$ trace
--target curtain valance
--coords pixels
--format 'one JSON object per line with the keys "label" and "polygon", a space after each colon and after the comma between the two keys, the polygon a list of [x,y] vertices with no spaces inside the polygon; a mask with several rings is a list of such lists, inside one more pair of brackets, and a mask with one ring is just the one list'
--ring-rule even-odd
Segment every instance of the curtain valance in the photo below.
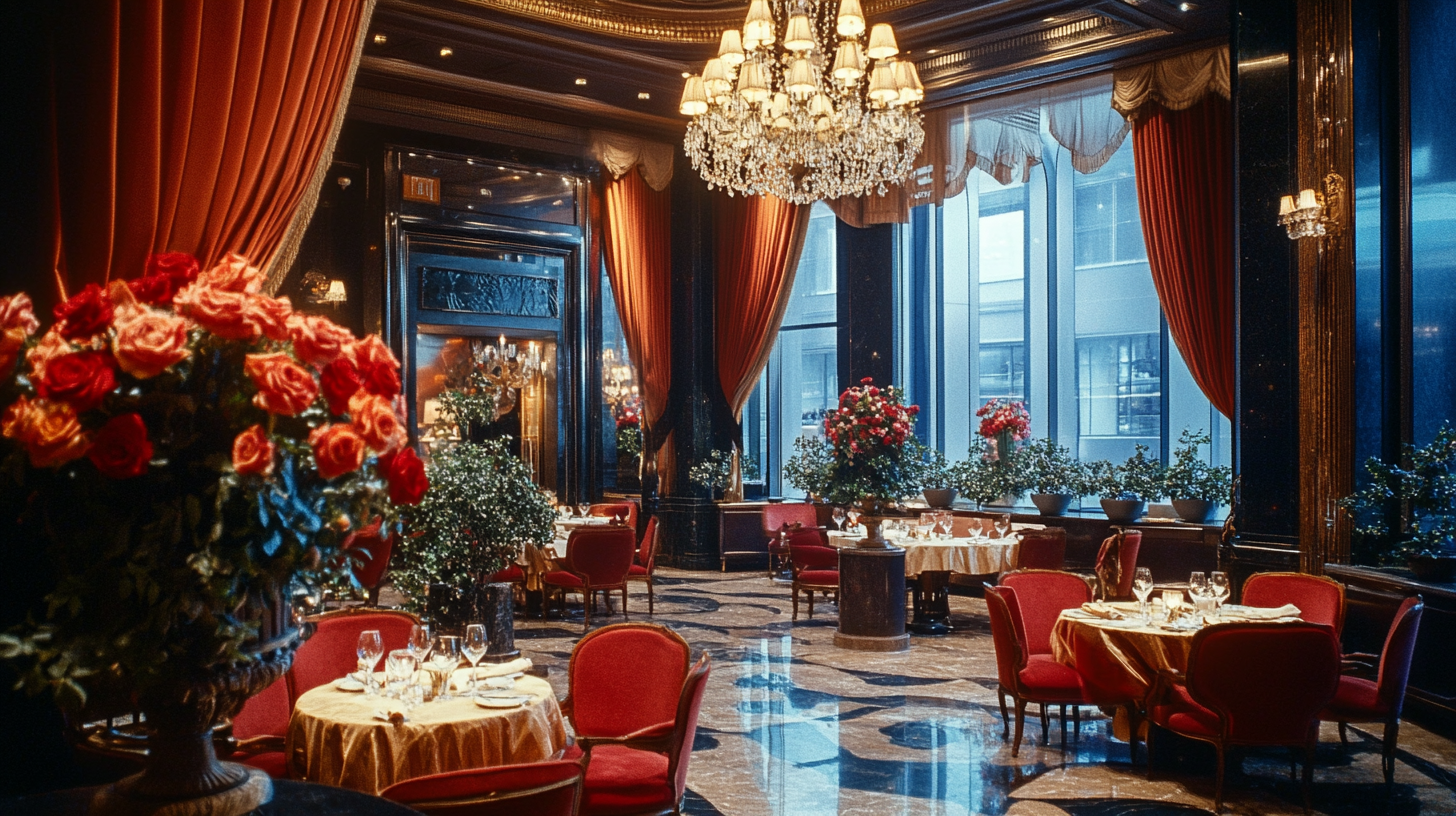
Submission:
{"label": "curtain valance", "polygon": [[1137,118],[1141,109],[1152,101],[1170,110],[1185,110],[1197,103],[1208,93],[1214,93],[1226,100],[1231,98],[1229,51],[1227,46],[1218,46],[1116,71],[1114,75],[1112,107],[1130,120]]}
{"label": "curtain valance", "polygon": [[651,189],[658,191],[666,190],[673,176],[674,147],[670,144],[654,142],[615,132],[592,130],[590,134],[590,154],[615,178],[620,178],[634,167],[638,167],[643,179]]}

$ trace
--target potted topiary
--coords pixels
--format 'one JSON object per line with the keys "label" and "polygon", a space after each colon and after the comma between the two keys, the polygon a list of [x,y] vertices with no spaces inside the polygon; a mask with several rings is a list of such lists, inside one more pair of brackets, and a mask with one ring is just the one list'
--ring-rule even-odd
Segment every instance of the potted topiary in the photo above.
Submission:
{"label": "potted topiary", "polygon": [[950,509],[957,496],[957,489],[954,484],[952,472],[943,453],[933,449],[927,449],[922,459],[923,465],[921,480],[923,485],[922,493],[929,506],[940,509]]}
{"label": "potted topiary", "polygon": [[1087,468],[1072,456],[1069,450],[1049,438],[1032,440],[1014,455],[1012,471],[1018,482],[1018,488],[1031,491],[1030,498],[1042,515],[1059,516],[1064,514],[1073,500],[1087,492]]}
{"label": "potted topiary", "polygon": [[832,462],[832,450],[824,437],[811,437],[799,436],[793,440],[794,453],[783,463],[782,473],[785,483],[805,493],[811,502],[826,497],[829,489],[829,469]]}
{"label": "potted topiary", "polygon": [[507,438],[458,445],[435,454],[427,469],[432,486],[421,502],[404,513],[406,530],[390,563],[394,583],[412,610],[429,613],[447,630],[484,618],[491,637],[490,656],[505,657],[514,651],[510,585],[490,582],[490,577],[518,559],[526,546],[544,547],[553,540],[555,512],[551,502],[532,480],[526,464],[511,452]]}
{"label": "potted topiary", "polygon": [[1099,496],[1101,505],[1109,520],[1117,524],[1129,524],[1138,520],[1145,513],[1147,502],[1160,500],[1164,494],[1164,472],[1160,461],[1147,457],[1148,447],[1140,443],[1135,445],[1135,454],[1117,466],[1103,460],[1090,465],[1089,485]]}
{"label": "potted topiary", "polygon": [[[1357,532],[1376,543],[1375,551],[1365,556],[1381,565],[1405,563],[1419,581],[1440,583],[1451,582],[1456,576],[1456,485],[1456,430],[1444,423],[1430,444],[1418,448],[1408,444],[1403,446],[1408,469],[1373,457],[1365,462],[1369,481],[1365,487],[1339,502],[1354,516]],[[1398,511],[1398,523],[1391,523]]]}
{"label": "potted topiary", "polygon": [[1198,456],[1199,447],[1211,444],[1211,436],[1202,430],[1195,432],[1185,428],[1179,436],[1179,446],[1174,453],[1174,461],[1165,472],[1165,488],[1180,519],[1195,523],[1205,523],[1213,511],[1220,503],[1228,500],[1232,481],[1231,467],[1223,466],[1210,466]]}
{"label": "potted topiary", "polygon": [[978,437],[972,441],[966,459],[949,468],[949,480],[961,496],[981,506],[997,501],[1003,501],[1005,496],[1017,490],[1011,469],[990,459],[991,441]]}
{"label": "potted topiary", "polygon": [[732,453],[713,449],[708,457],[694,464],[689,470],[689,482],[707,490],[714,501],[723,500],[724,492],[729,486],[732,463]]}

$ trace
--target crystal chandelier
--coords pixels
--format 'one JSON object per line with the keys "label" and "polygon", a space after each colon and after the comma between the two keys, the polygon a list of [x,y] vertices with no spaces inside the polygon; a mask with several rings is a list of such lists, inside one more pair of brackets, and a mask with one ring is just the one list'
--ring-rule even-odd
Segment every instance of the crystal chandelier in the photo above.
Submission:
{"label": "crystal chandelier", "polygon": [[708,61],[702,74],[687,77],[679,111],[691,117],[684,140],[686,154],[709,185],[750,195],[771,194],[794,203],[886,192],[886,184],[905,180],[925,139],[918,106],[925,94],[913,62],[894,58],[899,50],[890,24],[867,25],[859,0],[840,0],[836,13],[831,0],[752,0],[743,29],[724,31],[717,57]]}

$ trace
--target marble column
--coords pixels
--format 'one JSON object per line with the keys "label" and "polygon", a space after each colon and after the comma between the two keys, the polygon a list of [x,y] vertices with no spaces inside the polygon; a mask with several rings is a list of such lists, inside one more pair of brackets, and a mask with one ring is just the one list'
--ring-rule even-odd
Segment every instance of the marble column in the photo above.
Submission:
{"label": "marble column", "polygon": [[884,548],[852,548],[840,550],[839,624],[834,645],[847,649],[890,652],[909,650],[910,640],[906,628],[905,550],[892,546]]}

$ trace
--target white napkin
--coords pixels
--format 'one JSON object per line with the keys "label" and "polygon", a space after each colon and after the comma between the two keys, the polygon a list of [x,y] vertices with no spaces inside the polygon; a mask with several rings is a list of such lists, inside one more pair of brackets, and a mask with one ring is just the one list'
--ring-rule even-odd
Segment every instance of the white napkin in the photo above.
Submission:
{"label": "white napkin", "polygon": [[[521,657],[504,663],[496,664],[482,664],[474,669],[476,676],[480,679],[503,676],[527,672],[532,668],[533,664],[529,658]],[[457,688],[468,688],[472,669],[464,668],[455,671],[452,675],[452,684]]]}
{"label": "white napkin", "polygon": [[1256,607],[1244,607],[1237,612],[1237,616],[1252,620],[1274,620],[1289,617],[1297,617],[1301,614],[1301,610],[1292,604],[1286,604],[1278,608]]}
{"label": "white napkin", "polygon": [[1084,603],[1080,608],[1082,612],[1092,616],[1106,620],[1120,620],[1125,617],[1121,611],[1101,604],[1093,603]]}

